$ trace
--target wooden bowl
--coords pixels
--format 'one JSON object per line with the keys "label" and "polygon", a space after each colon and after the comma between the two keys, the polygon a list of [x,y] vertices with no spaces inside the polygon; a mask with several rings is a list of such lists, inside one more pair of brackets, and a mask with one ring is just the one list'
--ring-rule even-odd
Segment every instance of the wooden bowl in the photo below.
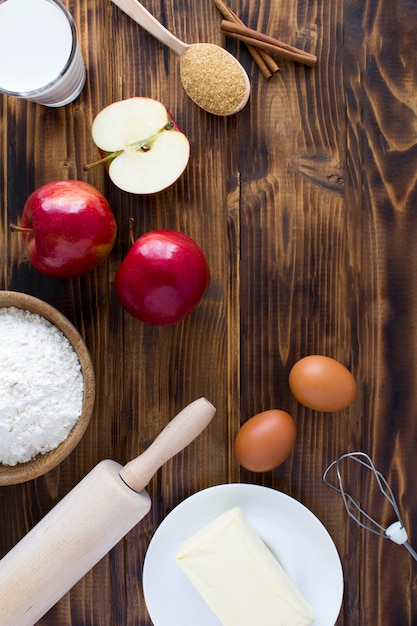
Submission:
{"label": "wooden bowl", "polygon": [[0,463],[0,485],[10,485],[25,482],[40,476],[54,468],[65,459],[80,441],[89,423],[93,411],[95,399],[95,376],[89,352],[82,338],[76,329],[66,317],[53,307],[45,302],[32,296],[18,292],[0,290],[0,307],[14,307],[40,315],[58,328],[70,342],[79,359],[84,382],[84,388],[82,410],[80,417],[66,439],[59,444],[56,448],[44,454],[39,454],[30,461],[11,466]]}

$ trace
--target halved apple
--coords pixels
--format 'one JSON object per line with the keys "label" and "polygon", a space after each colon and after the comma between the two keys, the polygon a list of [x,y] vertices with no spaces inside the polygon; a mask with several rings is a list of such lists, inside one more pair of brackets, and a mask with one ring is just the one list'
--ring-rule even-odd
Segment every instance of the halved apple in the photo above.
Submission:
{"label": "halved apple", "polygon": [[134,97],[112,103],[103,109],[94,119],[92,127],[92,137],[103,158],[95,163],[83,167],[87,170],[100,163],[106,164],[110,178],[116,186],[125,191],[136,194],[152,194],[167,188],[179,178],[188,164],[190,153],[190,145],[188,139],[179,128],[164,105],[158,101],[147,97]]}

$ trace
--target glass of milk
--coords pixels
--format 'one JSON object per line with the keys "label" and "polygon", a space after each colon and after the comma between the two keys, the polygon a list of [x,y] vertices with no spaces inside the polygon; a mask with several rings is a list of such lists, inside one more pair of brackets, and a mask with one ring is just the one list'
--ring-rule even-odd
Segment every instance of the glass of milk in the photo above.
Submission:
{"label": "glass of milk", "polygon": [[86,73],[77,35],[75,23],[70,13],[60,0],[0,0],[0,92],[12,96],[29,100],[50,107],[58,107],[66,105],[76,99],[84,87]]}

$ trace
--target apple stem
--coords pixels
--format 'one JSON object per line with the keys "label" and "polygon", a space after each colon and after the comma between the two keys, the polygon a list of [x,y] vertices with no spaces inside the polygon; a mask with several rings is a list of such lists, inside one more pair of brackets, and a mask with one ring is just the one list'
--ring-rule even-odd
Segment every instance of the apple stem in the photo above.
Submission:
{"label": "apple stem", "polygon": [[112,160],[118,156],[123,153],[124,150],[119,150],[109,154],[102,158],[92,163],[83,165],[83,171],[87,171],[97,166],[105,163]]}
{"label": "apple stem", "polygon": [[[162,128],[155,133],[145,139],[139,140],[128,145],[134,150],[146,152],[150,150],[152,145],[156,138],[162,131],[167,130],[171,130],[174,128],[174,124],[172,121],[168,121]],[[108,154],[102,158],[94,162],[83,166],[83,170],[87,171],[99,165],[104,164],[112,160],[124,152],[124,149],[122,149]]]}
{"label": "apple stem", "polygon": [[129,235],[132,246],[135,242],[135,240],[133,230],[134,221],[135,221],[133,217],[130,217],[129,220]]}
{"label": "apple stem", "polygon": [[33,233],[33,229],[29,228],[20,227],[14,224],[11,224],[10,226],[10,230],[13,232],[22,232]]}

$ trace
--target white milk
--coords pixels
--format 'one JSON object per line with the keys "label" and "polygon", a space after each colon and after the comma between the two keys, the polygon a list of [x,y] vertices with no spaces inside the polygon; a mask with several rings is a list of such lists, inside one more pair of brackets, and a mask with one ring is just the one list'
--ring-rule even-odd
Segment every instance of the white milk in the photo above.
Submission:
{"label": "white milk", "polygon": [[85,69],[77,38],[75,26],[71,17],[59,5],[49,0],[6,0],[0,4],[0,91],[35,101],[50,106],[61,106],[75,99],[83,88],[85,79]]}

